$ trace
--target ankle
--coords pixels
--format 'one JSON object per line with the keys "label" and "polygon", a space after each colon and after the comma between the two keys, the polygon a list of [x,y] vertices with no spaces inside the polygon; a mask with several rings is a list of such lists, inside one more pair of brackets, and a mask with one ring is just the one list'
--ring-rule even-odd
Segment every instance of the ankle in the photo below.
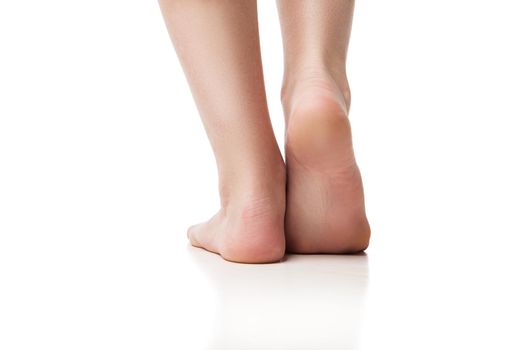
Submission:
{"label": "ankle", "polygon": [[336,69],[322,66],[313,68],[311,67],[298,68],[292,72],[286,72],[281,89],[281,102],[287,116],[293,104],[296,99],[301,98],[303,94],[324,92],[336,96],[345,107],[348,112],[351,100],[351,93],[345,70],[340,68]]}
{"label": "ankle", "polygon": [[219,189],[221,201],[221,207],[227,210],[233,207],[241,208],[248,207],[257,203],[271,203],[275,206],[285,206],[286,169],[283,160],[271,169],[253,169],[253,171],[246,171],[242,173],[237,173],[234,178],[231,177],[220,180],[220,184]]}

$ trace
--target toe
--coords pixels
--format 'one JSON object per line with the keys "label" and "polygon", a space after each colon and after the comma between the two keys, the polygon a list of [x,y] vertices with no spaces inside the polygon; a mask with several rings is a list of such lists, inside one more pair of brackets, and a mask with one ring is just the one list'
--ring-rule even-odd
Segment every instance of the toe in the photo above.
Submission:
{"label": "toe", "polygon": [[198,236],[199,236],[198,232],[200,231],[200,226],[202,226],[202,224],[196,224],[198,225],[193,225],[188,228],[187,233],[187,237],[190,242],[191,245],[197,247],[202,247],[202,246],[199,241]]}

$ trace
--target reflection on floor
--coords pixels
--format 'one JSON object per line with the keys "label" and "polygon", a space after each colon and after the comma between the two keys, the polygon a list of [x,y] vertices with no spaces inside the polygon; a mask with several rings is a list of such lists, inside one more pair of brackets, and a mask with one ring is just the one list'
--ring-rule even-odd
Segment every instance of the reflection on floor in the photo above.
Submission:
{"label": "reflection on floor", "polygon": [[348,350],[357,348],[359,331],[361,324],[368,279],[368,264],[366,255],[288,255],[281,263],[260,265],[239,264],[223,261],[219,256],[197,248],[189,247],[189,254],[197,265],[204,273],[213,287],[218,300],[216,321],[209,348],[213,350],[260,349],[300,349],[304,350],[313,349]]}

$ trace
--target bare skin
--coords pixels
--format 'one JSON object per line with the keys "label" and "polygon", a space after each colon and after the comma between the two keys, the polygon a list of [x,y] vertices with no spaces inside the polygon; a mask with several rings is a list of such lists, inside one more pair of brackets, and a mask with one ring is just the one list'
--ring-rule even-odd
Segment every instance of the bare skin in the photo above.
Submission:
{"label": "bare skin", "polygon": [[160,0],[161,8],[172,40],[185,73],[215,155],[218,169],[221,201],[221,209],[209,221],[191,227],[188,231],[188,237],[192,245],[217,253],[227,260],[248,263],[262,263],[279,261],[283,257],[285,249],[284,225],[285,203],[285,166],[272,129],[267,106],[260,53],[256,0],[215,1],[193,0]]}
{"label": "bare skin", "polygon": [[247,263],[266,263],[280,261],[286,250],[298,253],[348,253],[360,251],[367,247],[370,230],[365,216],[362,183],[353,153],[350,126],[347,116],[350,102],[350,94],[345,71],[346,53],[353,9],[353,1],[282,0],[278,2],[285,47],[285,76],[281,95],[286,118],[286,167],[283,161],[269,119],[262,71],[258,29],[256,0],[207,1],[203,0],[159,0],[168,30],[189,84],[217,161],[222,208],[209,221],[190,227],[188,237],[192,245],[220,254],[226,260]]}
{"label": "bare skin", "polygon": [[281,97],[286,120],[286,158],[288,182],[285,231],[288,251],[296,253],[355,253],[367,248],[370,235],[370,227],[366,216],[362,180],[355,158],[352,143],[351,129],[348,114],[350,107],[350,90],[346,75],[347,48],[351,29],[354,2],[345,0],[320,1],[316,0],[279,0],[278,5],[281,22],[285,56],[285,71]]}

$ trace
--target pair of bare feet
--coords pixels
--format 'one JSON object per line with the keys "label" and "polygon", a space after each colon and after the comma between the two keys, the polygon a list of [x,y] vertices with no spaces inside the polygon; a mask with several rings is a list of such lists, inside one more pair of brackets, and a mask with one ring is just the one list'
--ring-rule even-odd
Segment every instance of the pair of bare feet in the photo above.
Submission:
{"label": "pair of bare feet", "polygon": [[335,77],[323,69],[298,77],[282,89],[282,100],[286,123],[286,165],[279,154],[275,154],[275,163],[240,170],[246,177],[237,183],[241,190],[227,191],[232,185],[226,177],[221,196],[223,205],[219,212],[208,221],[188,228],[188,237],[192,245],[220,254],[226,260],[248,263],[264,263],[280,261],[286,252],[295,253],[357,253],[367,248],[370,235],[370,229],[365,212],[363,188],[360,172],[355,160],[352,144],[351,129],[348,117],[350,102],[350,92],[346,77]]}
{"label": "pair of bare feet", "polygon": [[193,245],[219,254],[227,260],[248,263],[279,262],[286,251],[297,253],[351,253],[364,250],[368,244],[370,231],[365,212],[361,176],[354,157],[349,119],[350,91],[346,75],[346,61],[354,4],[354,0],[277,0],[284,54],[284,77],[281,97],[286,123],[286,165],[279,149],[270,121],[263,76],[256,0],[209,1],[205,0],[159,0],[164,19],[198,109],[217,161],[222,209],[208,221],[190,228],[187,235]]}

